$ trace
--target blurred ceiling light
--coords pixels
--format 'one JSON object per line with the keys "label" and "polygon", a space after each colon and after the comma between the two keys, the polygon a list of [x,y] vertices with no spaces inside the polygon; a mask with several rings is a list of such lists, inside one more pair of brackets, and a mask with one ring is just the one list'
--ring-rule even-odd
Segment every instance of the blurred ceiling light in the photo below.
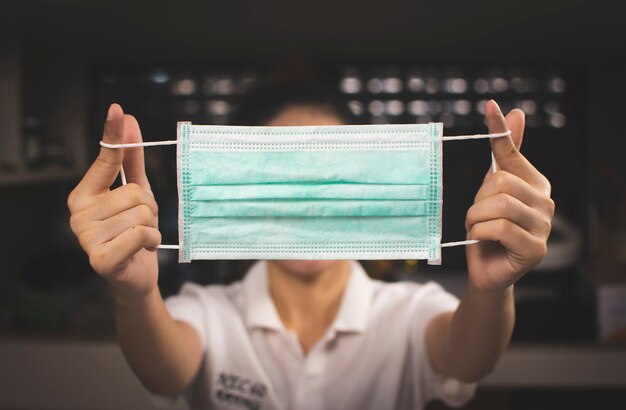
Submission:
{"label": "blurred ceiling light", "polygon": [[369,111],[372,116],[379,116],[383,114],[385,109],[385,105],[382,101],[378,100],[374,100],[369,103],[368,109],[369,107]]}
{"label": "blurred ceiling light", "polygon": [[408,108],[409,113],[416,116],[419,116],[427,114],[428,110],[428,104],[426,101],[420,100],[414,100],[409,103]]}
{"label": "blurred ceiling light", "polygon": [[494,91],[499,93],[507,91],[509,87],[509,84],[507,80],[501,77],[497,77],[492,79],[491,83],[491,87]]}
{"label": "blurred ceiling light", "polygon": [[455,101],[454,101],[452,110],[456,113],[460,115],[466,115],[470,113],[472,109],[471,101],[467,100],[457,100]]}
{"label": "blurred ceiling light", "polygon": [[489,83],[486,79],[482,78],[480,78],[475,80],[473,85],[476,92],[480,94],[484,94],[489,92],[490,91],[490,87]]}
{"label": "blurred ceiling light", "polygon": [[195,93],[196,89],[196,81],[189,79],[182,79],[174,82],[172,89],[173,94],[180,95],[191,95]]}
{"label": "blurred ceiling light", "polygon": [[377,78],[372,78],[368,81],[367,86],[367,88],[370,93],[377,94],[383,91],[383,83],[381,79]]}
{"label": "blurred ceiling light", "polygon": [[216,116],[225,116],[229,114],[231,110],[230,104],[228,102],[220,100],[213,100],[206,103],[206,112],[211,115]]}
{"label": "blurred ceiling light", "polygon": [[401,115],[404,111],[405,105],[401,100],[391,100],[386,102],[385,106],[386,112],[390,115],[397,116]]}
{"label": "blurred ceiling light", "polygon": [[485,107],[487,102],[487,100],[481,100],[476,103],[476,111],[482,115],[484,115],[485,111]]}
{"label": "blurred ceiling light", "polygon": [[517,102],[517,107],[521,109],[526,115],[531,115],[536,113],[537,109],[537,105],[535,101],[531,100],[525,100]]}
{"label": "blurred ceiling light", "polygon": [[209,95],[228,95],[233,94],[236,90],[236,83],[232,78],[228,77],[220,77],[213,76],[206,78],[202,85],[202,90],[204,94]]}
{"label": "blurred ceiling light", "polygon": [[444,88],[448,93],[461,94],[466,92],[467,88],[467,80],[460,78],[451,78],[444,81]]}
{"label": "blurred ceiling light", "polygon": [[363,105],[360,101],[352,100],[348,102],[348,107],[353,114],[357,116],[359,116],[363,114]]}
{"label": "blurred ceiling light", "polygon": [[399,78],[395,77],[391,77],[383,80],[383,90],[387,93],[397,93],[401,91],[402,89],[402,82]]}
{"label": "blurred ceiling light", "polygon": [[164,69],[156,69],[150,76],[150,80],[155,83],[160,84],[166,83],[170,80],[170,76],[168,72]]}
{"label": "blurred ceiling light", "polygon": [[228,95],[233,93],[235,89],[235,84],[232,79],[227,77],[223,77],[216,80],[213,84],[213,93],[220,95]]}
{"label": "blurred ceiling light", "polygon": [[519,77],[514,77],[511,81],[510,85],[513,90],[518,93],[525,93],[529,91],[529,82],[523,78]]}
{"label": "blurred ceiling light", "polygon": [[431,78],[426,80],[425,88],[426,92],[430,94],[434,94],[438,92],[440,87],[439,81],[433,78]]}
{"label": "blurred ceiling light", "polygon": [[556,78],[551,78],[548,82],[548,90],[554,93],[562,93],[565,91],[566,87],[566,83],[564,79],[559,77],[554,77]]}
{"label": "blurred ceiling light", "polygon": [[557,128],[562,128],[565,126],[566,122],[566,116],[561,113],[555,113],[549,117],[549,123],[552,127]]}
{"label": "blurred ceiling light", "polygon": [[361,80],[355,77],[346,77],[341,80],[340,87],[341,91],[348,94],[352,94],[357,93],[361,91]]}
{"label": "blurred ceiling light", "polygon": [[421,77],[417,76],[410,76],[407,82],[407,86],[410,91],[416,93],[421,92],[424,90],[425,84],[424,80]]}

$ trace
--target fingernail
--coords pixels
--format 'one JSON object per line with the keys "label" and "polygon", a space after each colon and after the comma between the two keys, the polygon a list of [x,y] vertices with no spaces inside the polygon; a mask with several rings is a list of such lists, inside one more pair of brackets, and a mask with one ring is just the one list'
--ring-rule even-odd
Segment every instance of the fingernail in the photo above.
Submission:
{"label": "fingernail", "polygon": [[501,115],[502,115],[502,112],[499,106],[495,100],[494,99],[490,100],[492,101],[497,110],[497,113]]}
{"label": "fingernail", "polygon": [[113,108],[115,104],[111,104],[108,110],[107,116],[106,120],[108,121],[112,119],[114,110]]}

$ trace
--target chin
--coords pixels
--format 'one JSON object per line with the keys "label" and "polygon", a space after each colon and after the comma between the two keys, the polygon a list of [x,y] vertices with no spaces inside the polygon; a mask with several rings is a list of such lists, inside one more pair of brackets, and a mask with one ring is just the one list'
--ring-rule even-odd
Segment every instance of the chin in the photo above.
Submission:
{"label": "chin", "polygon": [[338,265],[343,261],[339,260],[275,260],[271,262],[278,264],[277,265],[281,268],[293,274],[300,276],[313,276],[321,272],[334,266]]}

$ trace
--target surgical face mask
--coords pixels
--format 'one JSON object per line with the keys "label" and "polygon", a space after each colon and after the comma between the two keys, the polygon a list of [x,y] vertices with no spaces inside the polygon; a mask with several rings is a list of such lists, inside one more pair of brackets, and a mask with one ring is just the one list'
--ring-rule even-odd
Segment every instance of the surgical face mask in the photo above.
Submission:
{"label": "surgical face mask", "polygon": [[439,123],[398,125],[270,127],[205,126],[182,122],[178,124],[178,140],[132,144],[100,144],[110,148],[177,144],[179,211],[179,245],[161,245],[161,248],[178,248],[180,262],[202,259],[425,259],[430,264],[441,264],[441,248],[478,242],[466,241],[442,244],[442,142],[447,140],[506,136],[510,133],[450,137],[443,137],[443,125]]}

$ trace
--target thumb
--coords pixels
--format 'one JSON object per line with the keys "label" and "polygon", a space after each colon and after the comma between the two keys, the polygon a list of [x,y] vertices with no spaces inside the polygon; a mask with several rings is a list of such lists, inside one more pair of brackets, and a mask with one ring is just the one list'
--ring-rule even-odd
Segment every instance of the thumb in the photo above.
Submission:
{"label": "thumb", "polygon": [[[486,106],[485,113],[489,132],[494,133],[505,132],[507,129],[511,131],[511,135],[499,138],[491,138],[490,141],[492,149],[497,165],[501,170],[514,174],[535,187],[546,192],[549,196],[550,189],[548,181],[519,151],[523,139],[524,123],[524,113],[520,110],[516,109],[511,111],[505,118],[494,100],[490,100]],[[490,173],[486,178],[489,178]]]}
{"label": "thumb", "polygon": [[513,110],[505,117],[502,113],[499,106],[494,100],[490,100],[485,109],[485,114],[486,120],[490,133],[501,133],[510,130],[512,135],[498,138],[490,138],[490,143],[494,157],[498,166],[503,169],[509,164],[519,161],[522,156],[519,151],[523,138],[524,125],[525,121],[523,112],[517,109]]}
{"label": "thumb", "polygon": [[524,135],[525,123],[525,115],[523,111],[519,109],[514,109],[505,116],[505,120],[509,130],[511,130],[511,137],[516,148],[520,152],[523,139]]}
{"label": "thumb", "polygon": [[[109,188],[117,178],[124,155],[123,150],[101,147],[100,151],[97,158],[91,166],[77,187],[77,190],[88,195],[101,193]],[[123,142],[124,126],[123,112],[121,107],[117,104],[112,104],[109,108],[103,131],[103,141],[107,143],[118,144]]]}
{"label": "thumb", "polygon": [[[150,191],[151,190],[149,182],[145,172],[144,147],[135,147],[133,148],[125,148],[124,151],[123,163],[124,169],[128,182],[133,182]],[[143,142],[140,129],[138,122],[134,116],[128,114],[124,116],[124,143],[132,143]]]}

